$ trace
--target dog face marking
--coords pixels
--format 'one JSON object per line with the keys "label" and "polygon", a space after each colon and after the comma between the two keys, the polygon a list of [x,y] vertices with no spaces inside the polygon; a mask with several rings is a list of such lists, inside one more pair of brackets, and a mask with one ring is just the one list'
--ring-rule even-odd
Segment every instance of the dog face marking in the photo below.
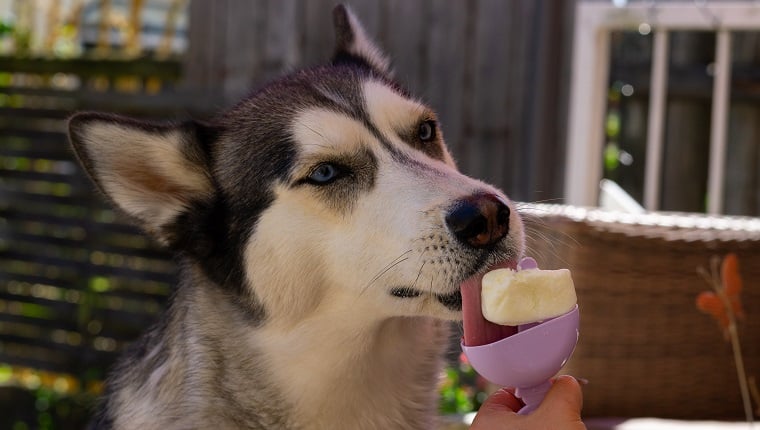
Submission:
{"label": "dog face marking", "polygon": [[317,194],[336,212],[349,212],[359,197],[360,192],[369,190],[374,186],[377,172],[377,160],[366,143],[371,137],[361,123],[338,112],[319,108],[311,108],[297,115],[293,123],[293,139],[301,143],[298,158],[290,179],[292,186],[305,190],[307,194]]}
{"label": "dog face marking", "polygon": [[[305,108],[294,117],[292,138],[296,154],[289,180],[275,188],[273,203],[262,213],[246,251],[245,265],[251,286],[266,308],[278,315],[307,315],[324,306],[323,299],[344,295],[378,318],[402,315],[431,315],[444,318],[458,318],[460,300],[458,284],[486,265],[505,258],[514,258],[519,252],[522,231],[516,219],[513,237],[493,249],[474,252],[457,241],[447,227],[445,217],[457,200],[476,193],[499,193],[494,188],[459,173],[445,148],[441,133],[435,128],[424,142],[420,137],[420,125],[435,118],[432,110],[370,75],[358,74],[361,104],[340,103],[340,108],[330,104]],[[269,291],[268,285],[299,284],[300,289]],[[329,173],[329,180],[317,181],[312,176],[322,168]],[[281,219],[289,219],[289,225],[283,225]],[[297,312],[292,312],[294,303],[298,303]],[[346,113],[345,106],[355,109]]]}
{"label": "dog face marking", "polygon": [[[445,148],[441,132],[438,128],[436,115],[432,109],[401,94],[381,82],[375,81],[366,81],[363,86],[367,109],[370,120],[379,130],[383,130],[404,142],[413,148],[421,151],[431,157],[453,166],[453,160]],[[422,126],[429,127],[429,138],[423,140],[420,135]]]}

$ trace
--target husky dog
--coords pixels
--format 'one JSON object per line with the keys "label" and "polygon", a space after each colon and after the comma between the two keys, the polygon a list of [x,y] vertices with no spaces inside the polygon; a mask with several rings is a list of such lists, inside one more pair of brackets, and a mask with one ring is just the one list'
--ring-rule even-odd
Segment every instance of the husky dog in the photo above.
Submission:
{"label": "husky dog", "polygon": [[345,6],[335,7],[336,50],[330,64],[293,73],[259,90],[210,123],[155,124],[99,113],[79,113],[70,119],[70,138],[79,160],[100,190],[122,211],[154,238],[174,252],[180,264],[180,282],[161,321],[129,349],[108,378],[104,400],[91,426],[98,429],[428,429],[436,427],[437,391],[449,322],[462,319],[461,284],[493,267],[513,266],[523,251],[523,226],[511,202],[498,189],[459,173],[445,143],[434,112],[392,79],[389,63]]}

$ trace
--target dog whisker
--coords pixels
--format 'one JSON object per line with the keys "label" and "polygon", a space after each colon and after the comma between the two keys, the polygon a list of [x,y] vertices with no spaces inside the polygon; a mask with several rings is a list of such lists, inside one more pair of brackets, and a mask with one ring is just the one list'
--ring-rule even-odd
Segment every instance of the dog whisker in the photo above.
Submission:
{"label": "dog whisker", "polygon": [[533,210],[538,210],[534,205],[540,204],[544,204],[561,203],[563,200],[563,198],[548,198],[550,199],[545,199],[528,202],[514,202],[517,209],[524,208],[529,208]]}
{"label": "dog whisker", "polygon": [[431,294],[432,296],[434,287],[433,284],[433,276],[431,276],[430,279],[430,283],[429,294]]}
{"label": "dog whisker", "polygon": [[424,267],[426,263],[426,261],[423,261],[422,265],[421,265],[416,278],[412,285],[412,289],[414,289],[422,273]]}
{"label": "dog whisker", "polygon": [[551,227],[550,223],[545,219],[540,216],[533,214],[523,214],[524,228],[526,236],[532,239],[526,246],[526,254],[536,257],[542,260],[549,257],[564,266],[570,265],[562,256],[561,247],[578,246],[578,241],[566,232],[563,232]]}
{"label": "dog whisker", "polygon": [[405,256],[413,251],[411,249],[406,251],[397,257],[393,259],[390,263],[378,272],[370,281],[366,286],[362,288],[360,295],[367,291],[377,280],[393,268],[410,258]]}

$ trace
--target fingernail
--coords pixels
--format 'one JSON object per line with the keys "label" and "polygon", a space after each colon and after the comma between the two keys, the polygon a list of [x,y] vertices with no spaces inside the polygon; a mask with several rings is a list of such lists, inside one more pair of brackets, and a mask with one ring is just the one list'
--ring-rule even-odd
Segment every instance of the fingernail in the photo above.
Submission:
{"label": "fingernail", "polygon": [[[584,378],[581,378],[570,375],[561,375],[564,377],[570,377],[574,379],[581,385],[587,385],[589,384],[589,380]],[[552,381],[556,381],[559,377],[560,376],[552,378]]]}
{"label": "fingernail", "polygon": [[589,384],[589,380],[584,378],[575,377],[573,376],[574,379],[581,385],[587,385]]}

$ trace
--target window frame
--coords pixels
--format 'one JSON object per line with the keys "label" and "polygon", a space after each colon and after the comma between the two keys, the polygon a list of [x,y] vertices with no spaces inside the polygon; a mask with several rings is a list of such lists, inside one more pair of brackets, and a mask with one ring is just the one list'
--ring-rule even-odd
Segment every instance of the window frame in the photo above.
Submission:
{"label": "window frame", "polygon": [[581,1],[576,5],[571,71],[564,197],[567,204],[581,206],[598,206],[599,184],[603,176],[602,152],[605,138],[603,123],[606,111],[610,58],[610,36],[613,31],[638,29],[642,23],[648,24],[653,34],[652,72],[647,137],[647,156],[645,168],[644,207],[653,211],[659,208],[662,174],[663,135],[665,122],[667,91],[669,33],[673,31],[712,31],[716,33],[715,72],[713,86],[708,184],[708,214],[719,214],[723,211],[728,112],[730,105],[731,49],[732,31],[760,31],[760,4],[735,1],[722,2],[634,3],[619,7],[607,2]]}

